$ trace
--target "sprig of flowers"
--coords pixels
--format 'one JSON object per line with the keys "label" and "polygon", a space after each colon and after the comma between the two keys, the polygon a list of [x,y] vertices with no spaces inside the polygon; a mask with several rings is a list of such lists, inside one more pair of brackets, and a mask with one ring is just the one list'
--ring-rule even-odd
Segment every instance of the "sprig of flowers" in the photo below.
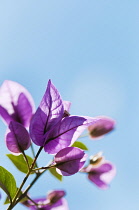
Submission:
{"label": "sprig of flowers", "polygon": [[[115,176],[116,170],[114,165],[108,161],[105,161],[103,156],[94,156],[90,161],[89,165],[85,167],[84,166],[87,156],[83,149],[86,150],[86,146],[82,143],[77,141],[85,129],[88,129],[90,137],[95,140],[113,130],[115,125],[115,121],[105,116],[99,117],[78,116],[70,115],[70,109],[71,103],[67,101],[63,101],[58,91],[49,79],[46,90],[39,106],[35,112],[33,99],[30,94],[24,87],[17,83],[12,81],[4,81],[0,89],[0,115],[8,127],[5,140],[7,148],[11,152],[8,156],[13,163],[18,169],[26,174],[26,175],[18,189],[15,180],[11,173],[4,168],[0,166],[0,187],[4,190],[8,197],[5,203],[10,203],[7,210],[11,210],[16,205],[20,202],[31,210],[40,209],[46,209],[44,210],[52,209],[56,210],[60,207],[61,210],[67,210],[68,206],[66,200],[62,198],[65,194],[64,191],[55,190],[47,195],[47,198],[32,199],[28,193],[29,191],[39,178],[46,170],[50,170],[53,175],[58,178],[61,176],[70,176],[80,171],[82,173],[87,173],[89,180],[102,189],[106,189],[111,180]],[[49,165],[39,167],[36,162],[43,148],[46,153],[54,155],[53,159]],[[29,176],[35,172],[36,176],[27,188],[22,190]],[[32,158],[25,154],[25,150],[27,150],[31,148],[34,157]],[[38,145],[38,152],[34,154],[33,144]],[[7,184],[7,177],[9,177],[9,181],[12,187]]]}

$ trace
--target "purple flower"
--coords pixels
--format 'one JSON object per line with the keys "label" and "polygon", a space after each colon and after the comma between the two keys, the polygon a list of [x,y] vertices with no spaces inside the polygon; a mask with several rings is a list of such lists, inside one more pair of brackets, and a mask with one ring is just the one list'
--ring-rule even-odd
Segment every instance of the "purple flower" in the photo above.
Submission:
{"label": "purple flower", "polygon": [[27,206],[31,210],[39,210],[37,209],[42,210],[66,210],[70,209],[68,207],[67,201],[62,197],[65,195],[65,192],[61,190],[54,190],[56,191],[51,191],[47,196],[47,198],[44,198],[34,199],[34,201],[36,204],[36,206],[33,202],[29,201],[30,200],[24,202],[23,204]]}
{"label": "purple flower", "polygon": [[14,153],[21,153],[23,151],[28,149],[31,143],[29,135],[26,129],[21,124],[17,122],[11,121],[9,125],[9,130],[6,136],[6,144],[9,150]]}
{"label": "purple flower", "polygon": [[78,172],[83,166],[86,160],[87,155],[84,152],[84,151],[78,148],[72,147],[68,147],[61,150],[56,154],[54,158],[54,162],[56,165],[56,169],[58,173],[64,176],[69,176],[74,174]]}
{"label": "purple flower", "polygon": [[100,119],[94,124],[89,126],[88,128],[90,136],[90,137],[94,139],[95,138],[97,138],[103,136],[103,135],[108,133],[113,130],[115,125],[115,121],[107,117],[101,116],[103,117],[97,117],[97,119]]}
{"label": "purple flower", "polygon": [[60,151],[60,150],[73,144],[83,131],[90,125],[96,123],[97,119],[88,117],[72,116],[67,116],[67,114],[64,118],[64,106],[69,112],[70,102],[64,102],[63,106],[63,102],[59,93],[49,79],[48,85],[46,91],[38,108],[31,121],[30,128],[30,134],[33,141],[36,145],[40,146],[44,146],[45,151],[49,153],[50,154],[55,154]]}
{"label": "purple flower", "polygon": [[98,187],[102,189],[107,189],[109,186],[109,184],[116,174],[116,169],[114,165],[111,162],[104,160],[104,157],[102,157],[98,154],[94,156],[93,156],[91,160],[90,159],[90,164],[86,167],[82,169],[82,172],[84,172],[88,173],[88,179],[92,182]]}
{"label": "purple flower", "polygon": [[53,190],[55,191],[50,191],[47,196],[47,198],[50,202],[51,203],[55,203],[60,199],[65,196],[66,192],[65,194],[65,191],[61,190]]}
{"label": "purple flower", "polygon": [[28,91],[22,86],[19,84],[15,82],[6,80],[4,82],[0,88],[0,115],[9,126],[9,124],[11,121],[15,121],[21,123],[23,126],[28,127],[30,123],[31,118],[34,111],[34,103],[32,98]]}

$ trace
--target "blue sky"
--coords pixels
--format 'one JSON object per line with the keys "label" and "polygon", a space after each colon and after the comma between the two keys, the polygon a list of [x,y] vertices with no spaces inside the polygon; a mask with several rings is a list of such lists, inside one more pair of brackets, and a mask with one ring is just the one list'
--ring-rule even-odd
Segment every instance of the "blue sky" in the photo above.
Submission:
{"label": "blue sky", "polygon": [[[64,100],[72,101],[71,114],[93,116],[102,115],[106,115],[115,119],[117,123],[115,131],[108,135],[103,139],[99,141],[92,141],[88,138],[83,139],[90,149],[89,154],[93,154],[99,151],[104,151],[105,157],[116,165],[117,169],[117,175],[111,184],[110,188],[106,191],[99,190],[93,184],[88,181],[84,175],[79,174],[69,177],[65,177],[63,182],[60,183],[48,174],[43,176],[30,193],[32,196],[45,195],[48,190],[55,189],[65,189],[67,192],[66,200],[67,198],[71,210],[115,210],[119,209],[126,210],[135,210],[139,208],[138,194],[139,184],[138,180],[139,178],[139,124],[138,120],[139,116],[139,43],[139,2],[136,0],[131,1],[119,0],[115,1],[105,0],[96,1],[92,0],[83,1],[75,0],[66,1],[62,0],[54,1],[49,1],[45,0],[39,1],[27,1],[8,0],[1,1],[0,12],[0,84],[6,79],[16,81],[25,86],[33,96],[36,106],[37,107],[44,93],[48,80],[51,79],[60,92]],[[19,185],[24,175],[17,171],[12,165],[5,155],[8,151],[3,142],[0,149],[1,154],[0,163],[12,172],[16,178]],[[1,141],[4,142],[5,131],[6,127],[0,122],[1,136]],[[45,164],[49,158],[44,152],[39,160]],[[5,209],[2,204],[4,197],[2,193],[3,198],[0,202],[0,209]],[[13,209],[18,210],[19,206]],[[25,208],[20,206],[21,210]]]}

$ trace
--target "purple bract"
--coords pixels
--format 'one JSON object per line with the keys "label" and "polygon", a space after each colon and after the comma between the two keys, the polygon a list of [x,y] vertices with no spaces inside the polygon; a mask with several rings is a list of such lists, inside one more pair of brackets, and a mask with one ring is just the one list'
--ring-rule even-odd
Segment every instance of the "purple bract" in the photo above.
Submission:
{"label": "purple bract", "polygon": [[30,134],[33,141],[33,142],[39,146],[44,146],[45,151],[49,153],[50,154],[55,154],[60,151],[60,150],[73,144],[80,135],[88,126],[93,124],[97,122],[97,121],[101,119],[90,118],[92,117],[69,116],[67,114],[64,118],[64,110],[69,111],[70,106],[70,102],[63,102],[60,95],[58,91],[51,82],[49,79],[48,85],[46,91],[38,108],[31,121],[30,128]]}
{"label": "purple bract", "polygon": [[34,111],[34,103],[32,98],[28,91],[22,86],[19,84],[15,82],[6,80],[4,82],[0,88],[0,115],[9,126],[9,124],[11,121],[15,121],[21,123],[23,126],[28,127],[30,123],[31,118]]}
{"label": "purple bract", "polygon": [[56,191],[52,191],[49,193],[48,194],[46,198],[33,199],[33,200],[36,204],[36,205],[32,202],[28,200],[28,201],[23,202],[23,205],[27,206],[30,210],[66,210],[70,209],[68,207],[67,201],[62,197],[66,194],[65,193],[63,190],[54,190]]}
{"label": "purple bract", "polygon": [[28,149],[31,143],[30,138],[28,132],[23,126],[23,125],[17,122],[11,121],[9,125],[9,130],[6,136],[6,144],[9,150],[14,153],[21,153],[23,151]]}
{"label": "purple bract", "polygon": [[90,136],[92,139],[100,137],[108,133],[113,130],[115,125],[115,121],[107,117],[101,116],[103,117],[97,117],[95,118],[100,119],[94,124],[89,126],[88,128]]}
{"label": "purple bract", "polygon": [[84,151],[78,148],[72,147],[68,147],[59,151],[56,155],[54,159],[54,161],[56,165],[56,169],[58,173],[64,176],[69,176],[74,174],[78,172],[83,166],[86,160],[87,156],[84,152]]}
{"label": "purple bract", "polygon": [[100,155],[94,155],[91,160],[89,165],[81,170],[83,171],[81,172],[86,172],[88,175],[88,179],[100,188],[103,189],[107,189],[109,186],[109,184],[116,174],[116,169],[114,165],[110,162],[105,160],[103,156],[102,158]]}

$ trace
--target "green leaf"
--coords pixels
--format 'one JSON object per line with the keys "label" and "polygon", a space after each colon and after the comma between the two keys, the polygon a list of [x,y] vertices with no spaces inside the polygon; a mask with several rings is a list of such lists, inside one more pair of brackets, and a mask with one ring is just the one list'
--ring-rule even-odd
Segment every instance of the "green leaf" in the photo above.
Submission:
{"label": "green leaf", "polygon": [[10,202],[8,195],[5,200],[4,204],[9,204]]}
{"label": "green leaf", "polygon": [[0,186],[8,196],[10,200],[11,201],[13,197],[14,197],[17,190],[16,183],[16,182],[12,174],[4,168],[1,166],[0,167]]}
{"label": "green leaf", "polygon": [[56,168],[50,168],[49,170],[52,175],[60,181],[62,181],[63,178],[62,175],[58,174],[56,170]]}
{"label": "green leaf", "polygon": [[81,143],[83,142],[75,141],[72,146],[73,147],[77,147],[83,150],[88,150],[88,149],[85,144]]}
{"label": "green leaf", "polygon": [[[28,171],[28,167],[23,155],[21,154],[18,156],[16,156],[12,154],[7,154],[7,156],[12,162],[16,167],[18,170],[24,173],[27,173]],[[30,157],[26,155],[27,159],[28,159],[29,165],[31,165],[33,161],[34,160]],[[32,171],[31,174],[35,173],[36,172]]]}

